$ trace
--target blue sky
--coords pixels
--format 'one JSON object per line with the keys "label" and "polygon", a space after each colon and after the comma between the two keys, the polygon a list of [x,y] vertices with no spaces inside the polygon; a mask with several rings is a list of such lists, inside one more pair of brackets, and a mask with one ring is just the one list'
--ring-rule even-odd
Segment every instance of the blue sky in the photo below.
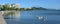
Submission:
{"label": "blue sky", "polygon": [[25,8],[32,7],[34,6],[47,8],[52,9],[60,9],[60,0],[0,0],[0,4],[7,3],[19,3],[21,5],[19,6],[23,8],[24,6]]}

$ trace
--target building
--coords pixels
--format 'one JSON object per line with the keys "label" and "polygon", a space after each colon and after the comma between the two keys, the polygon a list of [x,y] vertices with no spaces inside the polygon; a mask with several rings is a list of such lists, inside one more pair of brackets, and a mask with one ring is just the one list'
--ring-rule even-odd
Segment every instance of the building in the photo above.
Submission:
{"label": "building", "polygon": [[3,5],[0,4],[0,8],[3,8]]}
{"label": "building", "polygon": [[15,4],[15,6],[14,4],[15,8],[20,8],[20,4]]}
{"label": "building", "polygon": [[16,8],[20,9],[20,4],[12,4],[6,3],[8,4],[0,4],[0,10],[2,10],[4,8],[15,8],[16,10]]}
{"label": "building", "polygon": [[20,8],[20,4],[11,4],[10,7],[15,8]]}
{"label": "building", "polygon": [[2,11],[3,5],[0,4],[0,11],[1,9]]}
{"label": "building", "polygon": [[7,7],[12,8],[20,8],[20,4],[5,4]]}

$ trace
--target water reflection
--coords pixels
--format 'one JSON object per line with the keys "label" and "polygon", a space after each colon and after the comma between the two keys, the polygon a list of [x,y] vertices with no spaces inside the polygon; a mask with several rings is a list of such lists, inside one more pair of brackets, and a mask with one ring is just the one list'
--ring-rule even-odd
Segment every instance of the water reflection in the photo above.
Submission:
{"label": "water reflection", "polygon": [[[22,11],[20,12],[20,16],[14,16],[15,19],[5,19],[7,23],[7,24],[60,24],[60,19],[59,18],[60,18],[60,15],[57,15],[57,14],[60,14],[60,11],[40,11],[40,10],[37,10],[37,11]],[[15,15],[19,13],[16,13]],[[52,13],[54,13],[53,15]],[[52,15],[51,14],[52,14]],[[8,16],[7,17],[8,17]]]}
{"label": "water reflection", "polygon": [[7,14],[4,15],[4,19],[6,20],[7,24],[18,24],[19,22],[20,15],[20,11],[14,11],[16,12],[11,12]]}
{"label": "water reflection", "polygon": [[15,13],[9,13],[5,15],[4,16],[5,19],[9,19],[10,18],[11,19],[15,17],[14,14]]}
{"label": "water reflection", "polygon": [[14,11],[16,12],[11,12],[4,15],[3,14],[4,18],[19,18],[20,15],[20,11]]}

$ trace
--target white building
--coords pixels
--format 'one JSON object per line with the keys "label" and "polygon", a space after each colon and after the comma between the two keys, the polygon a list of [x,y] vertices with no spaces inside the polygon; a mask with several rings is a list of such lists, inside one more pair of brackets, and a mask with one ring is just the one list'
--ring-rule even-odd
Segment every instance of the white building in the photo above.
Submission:
{"label": "white building", "polygon": [[4,4],[8,7],[13,8],[20,8],[20,4]]}
{"label": "white building", "polygon": [[0,4],[0,8],[3,8],[2,4],[1,6]]}
{"label": "white building", "polygon": [[20,4],[15,4],[15,6],[14,4],[15,8],[20,8]]}
{"label": "white building", "polygon": [[4,6],[0,4],[0,11],[3,7]]}

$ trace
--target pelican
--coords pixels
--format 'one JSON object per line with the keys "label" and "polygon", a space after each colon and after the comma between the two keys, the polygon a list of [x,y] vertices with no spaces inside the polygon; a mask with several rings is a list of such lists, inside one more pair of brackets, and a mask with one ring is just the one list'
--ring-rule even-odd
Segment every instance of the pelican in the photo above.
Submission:
{"label": "pelican", "polygon": [[42,16],[37,16],[38,19],[44,19],[44,17]]}
{"label": "pelican", "polygon": [[37,16],[37,19],[46,21],[47,18],[43,16]]}

